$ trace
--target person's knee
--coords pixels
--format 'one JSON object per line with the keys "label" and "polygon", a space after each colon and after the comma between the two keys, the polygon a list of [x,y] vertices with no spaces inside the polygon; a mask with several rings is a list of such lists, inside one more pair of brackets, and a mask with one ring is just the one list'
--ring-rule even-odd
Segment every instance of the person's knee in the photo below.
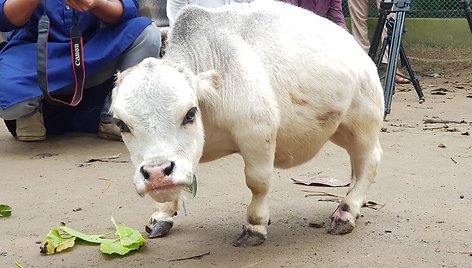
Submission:
{"label": "person's knee", "polygon": [[159,54],[161,46],[161,33],[158,27],[153,23],[150,24],[150,25],[145,28],[138,38],[142,38],[143,42],[143,49],[149,53],[148,57],[157,57]]}
{"label": "person's knee", "polygon": [[41,110],[42,106],[41,101],[42,97],[37,97],[39,98],[35,98],[19,103],[15,104],[10,107],[6,109],[4,109],[0,108],[0,118],[6,120],[15,120],[21,117],[27,116],[33,114],[38,111]]}

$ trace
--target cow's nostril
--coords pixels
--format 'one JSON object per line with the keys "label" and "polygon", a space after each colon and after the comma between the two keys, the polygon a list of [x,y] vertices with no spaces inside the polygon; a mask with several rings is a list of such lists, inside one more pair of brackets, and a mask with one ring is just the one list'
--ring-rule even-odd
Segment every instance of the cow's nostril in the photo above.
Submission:
{"label": "cow's nostril", "polygon": [[145,180],[148,180],[150,176],[149,172],[144,169],[144,166],[141,166],[140,171],[143,176]]}
{"label": "cow's nostril", "polygon": [[175,163],[173,161],[169,163],[171,164],[170,165],[166,167],[163,171],[163,172],[165,175],[166,176],[167,176],[171,175],[175,167]]}

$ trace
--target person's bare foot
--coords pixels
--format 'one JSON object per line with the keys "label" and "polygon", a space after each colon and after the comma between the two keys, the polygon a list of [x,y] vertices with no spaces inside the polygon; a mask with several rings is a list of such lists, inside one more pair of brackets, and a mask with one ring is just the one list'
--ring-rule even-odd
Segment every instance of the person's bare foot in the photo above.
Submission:
{"label": "person's bare foot", "polygon": [[395,77],[395,83],[400,84],[409,84],[410,82],[410,80],[409,79],[405,77],[405,75],[398,71],[397,70]]}

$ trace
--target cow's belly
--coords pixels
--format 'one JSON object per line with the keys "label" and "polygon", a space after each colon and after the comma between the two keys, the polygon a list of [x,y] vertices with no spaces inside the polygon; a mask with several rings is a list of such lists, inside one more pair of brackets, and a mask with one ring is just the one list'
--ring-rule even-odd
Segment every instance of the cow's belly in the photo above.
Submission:
{"label": "cow's belly", "polygon": [[275,160],[274,165],[279,168],[288,168],[302,164],[312,159],[329,139],[336,131],[344,116],[344,112],[334,109],[325,109],[319,110],[306,107],[302,108],[298,107],[296,112],[291,114],[289,117],[284,117],[284,112],[282,112],[282,120],[277,134]]}
{"label": "cow's belly", "polygon": [[325,143],[326,143],[327,139],[320,140],[315,138],[308,138],[300,136],[298,140],[297,137],[290,137],[278,138],[277,141],[275,157],[274,165],[278,168],[290,168],[304,163],[312,159],[319,151]]}

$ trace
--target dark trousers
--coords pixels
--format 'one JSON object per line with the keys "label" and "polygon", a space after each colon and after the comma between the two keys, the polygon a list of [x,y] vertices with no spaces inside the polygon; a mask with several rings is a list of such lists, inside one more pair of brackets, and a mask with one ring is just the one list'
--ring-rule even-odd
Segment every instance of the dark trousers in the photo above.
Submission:
{"label": "dark trousers", "polygon": [[[113,88],[113,82],[114,78],[113,77],[102,84],[85,90],[83,99],[79,105],[75,107],[68,107],[52,105],[44,101],[42,110],[44,119],[44,123],[47,130],[47,135],[58,135],[70,132],[74,132],[97,133],[100,120],[100,114],[103,108],[104,102],[107,95]],[[9,131],[16,137],[16,120],[5,120],[5,123]]]}

